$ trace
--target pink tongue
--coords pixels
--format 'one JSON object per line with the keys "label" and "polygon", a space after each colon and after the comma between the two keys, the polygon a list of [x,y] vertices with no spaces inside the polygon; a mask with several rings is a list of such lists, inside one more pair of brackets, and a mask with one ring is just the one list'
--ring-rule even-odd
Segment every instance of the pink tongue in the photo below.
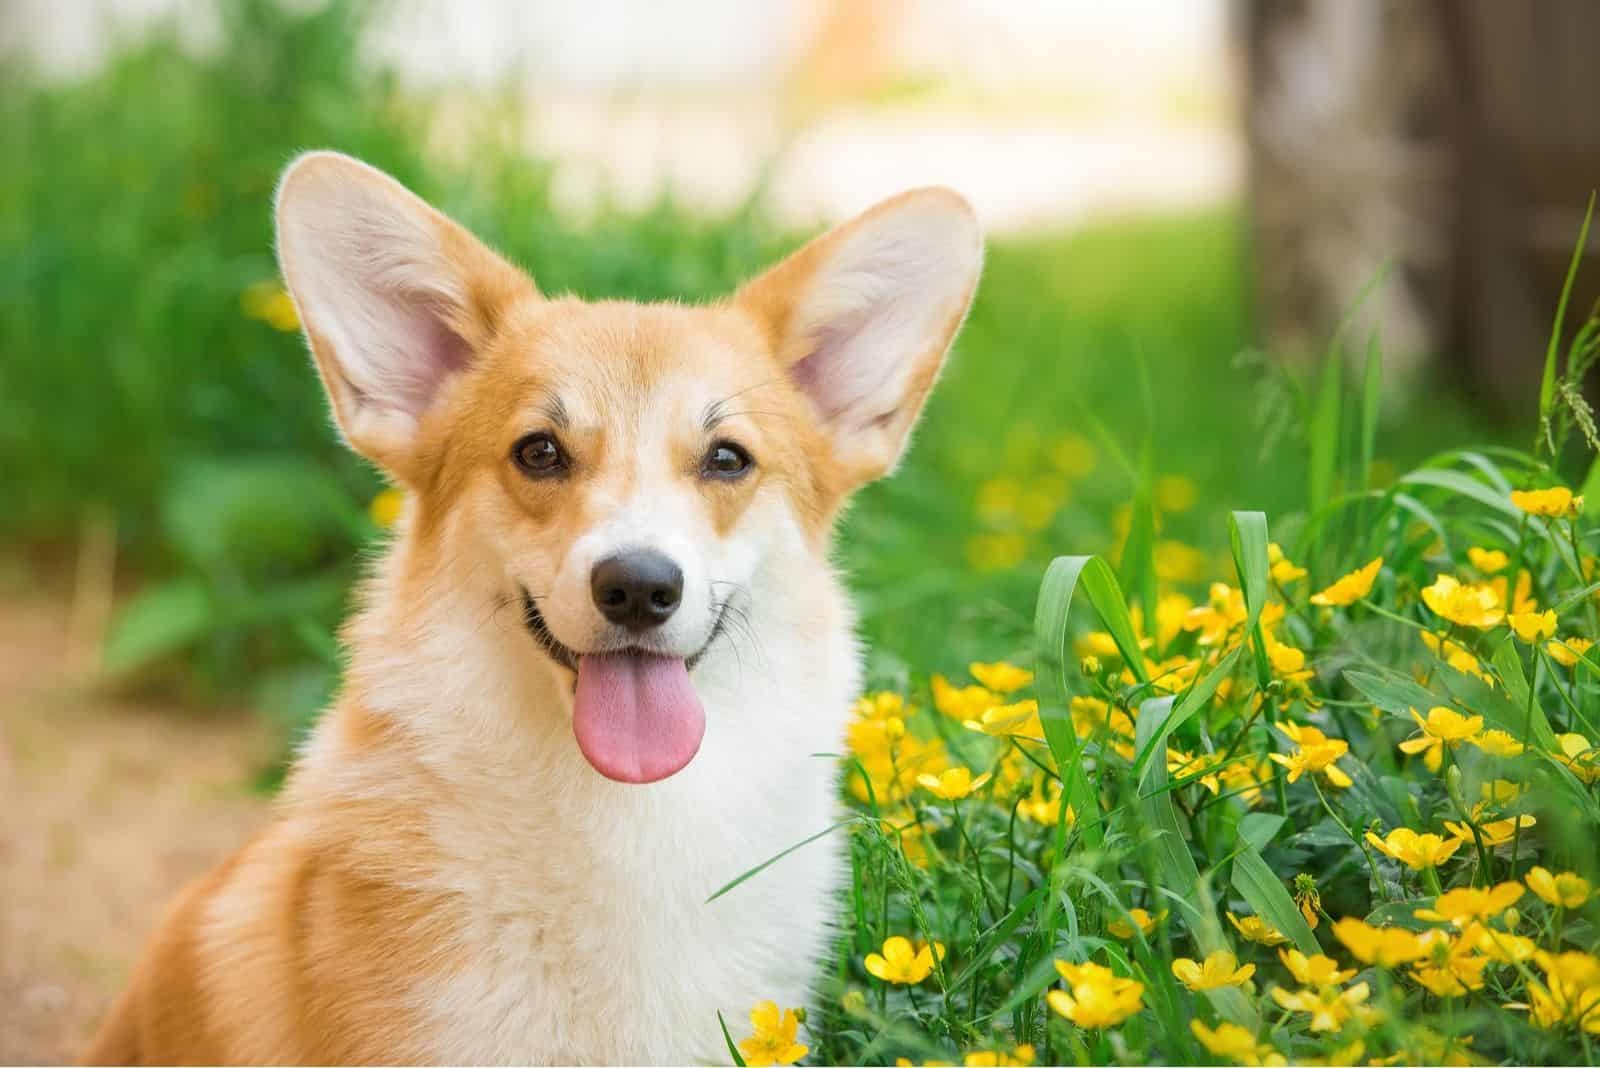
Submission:
{"label": "pink tongue", "polygon": [[643,654],[584,655],[579,658],[574,710],[574,731],[581,751],[596,770],[612,780],[628,783],[650,783],[670,776],[685,767],[698,751],[706,727],[703,707],[689,679],[684,660]]}

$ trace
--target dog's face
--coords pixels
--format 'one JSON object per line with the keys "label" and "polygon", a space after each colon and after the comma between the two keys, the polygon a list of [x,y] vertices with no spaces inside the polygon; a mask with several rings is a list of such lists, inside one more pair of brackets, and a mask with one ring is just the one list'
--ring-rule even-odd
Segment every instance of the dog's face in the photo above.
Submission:
{"label": "dog's face", "polygon": [[823,554],[832,520],[851,491],[893,468],[975,288],[982,250],[970,209],[948,190],[905,193],[814,241],[719,304],[703,307],[548,299],[521,273],[386,176],[344,156],[318,152],[298,160],[284,176],[278,203],[279,257],[344,437],[411,491],[415,505],[408,535],[437,557],[467,558],[494,576],[499,596],[518,600],[546,656],[577,674],[573,722],[581,749],[599,771],[620,781],[651,782],[681,769],[697,750],[705,722],[688,673],[778,567]]}

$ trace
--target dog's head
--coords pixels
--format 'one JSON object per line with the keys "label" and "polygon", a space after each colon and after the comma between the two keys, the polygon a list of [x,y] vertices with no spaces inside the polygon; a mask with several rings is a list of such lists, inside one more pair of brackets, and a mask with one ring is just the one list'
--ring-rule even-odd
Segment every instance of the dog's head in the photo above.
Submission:
{"label": "dog's head", "polygon": [[836,513],[851,492],[894,467],[973,294],[981,262],[981,240],[969,205],[951,191],[927,188],[896,197],[810,243],[720,303],[698,308],[544,297],[528,277],[386,175],[341,154],[313,153],[299,158],[285,173],[276,202],[279,258],[339,426],[348,443],[406,487],[414,503],[406,535],[441,558],[470,555],[523,610],[546,655],[576,673],[573,725],[582,751],[599,772],[621,781],[648,782],[675,773],[695,755],[705,718],[688,673],[767,572],[800,554],[821,555]]}

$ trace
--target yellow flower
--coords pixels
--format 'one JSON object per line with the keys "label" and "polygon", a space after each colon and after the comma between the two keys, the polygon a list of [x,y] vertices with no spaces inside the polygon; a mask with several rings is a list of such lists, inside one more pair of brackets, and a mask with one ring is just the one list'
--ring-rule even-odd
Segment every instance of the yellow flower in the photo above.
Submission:
{"label": "yellow flower", "polygon": [[1234,1064],[1257,1064],[1261,1050],[1252,1032],[1237,1024],[1223,1021],[1213,1030],[1197,1019],[1190,1019],[1190,1029],[1197,1039],[1212,1055]]}
{"label": "yellow flower", "polygon": [[1594,644],[1590,639],[1579,637],[1570,637],[1551,641],[1546,644],[1546,650],[1554,661],[1566,667],[1572,667],[1585,655]]}
{"label": "yellow flower", "polygon": [[1504,569],[1509,563],[1509,556],[1502,550],[1490,550],[1478,547],[1472,547],[1467,550],[1470,563],[1482,573],[1491,574]]}
{"label": "yellow flower", "polygon": [[1600,751],[1596,750],[1584,735],[1576,733],[1565,733],[1557,736],[1557,741],[1562,751],[1554,756],[1557,761],[1565,765],[1586,784],[1593,784],[1600,776]]}
{"label": "yellow flower", "polygon": [[1214,795],[1220,794],[1220,773],[1211,769],[1222,761],[1222,753],[1202,753],[1196,756],[1175,748],[1169,748],[1167,758],[1168,771],[1174,780],[1183,779],[1197,781],[1206,789]]}
{"label": "yellow flower", "polygon": [[1480,679],[1490,685],[1494,685],[1493,677],[1482,670],[1477,658],[1460,645],[1427,631],[1421,631],[1420,636],[1424,644],[1452,668]]}
{"label": "yellow flower", "polygon": [[988,782],[993,774],[987,772],[974,778],[969,768],[958,766],[946,770],[939,774],[922,774],[917,776],[917,783],[934,795],[945,800],[959,800],[968,796]]}
{"label": "yellow flower", "polygon": [[1135,980],[1116,976],[1110,969],[1094,963],[1074,964],[1057,959],[1055,967],[1067,985],[1067,989],[1053,989],[1047,996],[1047,1002],[1052,1010],[1081,1027],[1088,1029],[1114,1027],[1142,1008],[1143,984]]}
{"label": "yellow flower", "polygon": [[776,1003],[769,1000],[758,1003],[750,1012],[749,1017],[753,1031],[753,1035],[737,1043],[744,1062],[752,1067],[793,1064],[808,1053],[808,1046],[796,1042],[798,1021],[795,1011],[790,1009],[780,1011]]}
{"label": "yellow flower", "polygon": [[1229,910],[1227,916],[1230,922],[1242,937],[1252,942],[1271,947],[1287,943],[1288,939],[1282,933],[1258,916],[1239,917]]}
{"label": "yellow flower", "polygon": [[1478,954],[1479,938],[1477,931],[1464,931],[1456,939],[1444,930],[1429,930],[1418,938],[1426,951],[1411,973],[1412,978],[1438,997],[1460,997],[1473,990],[1481,989],[1484,984],[1483,974],[1491,958]]}
{"label": "yellow flower", "polygon": [[1565,487],[1558,486],[1540,490],[1512,491],[1510,495],[1511,501],[1516,507],[1528,514],[1547,517],[1575,516],[1582,511],[1584,503],[1583,496],[1575,496]]}
{"label": "yellow flower", "polygon": [[983,663],[974,661],[969,667],[969,672],[981,685],[998,694],[1008,694],[1031,684],[1034,679],[1034,673],[1006,662]]}
{"label": "yellow flower", "polygon": [[1437,773],[1442,763],[1443,750],[1447,747],[1453,749],[1461,742],[1473,739],[1482,728],[1483,716],[1465,716],[1445,706],[1434,706],[1425,719],[1413,708],[1411,714],[1421,729],[1419,734],[1399,744],[1400,751],[1410,754],[1424,753],[1424,762],[1429,770]]}
{"label": "yellow flower", "polygon": [[1337,962],[1332,958],[1320,953],[1308,957],[1299,949],[1279,949],[1279,958],[1298,983],[1302,986],[1316,989],[1344,983],[1357,974],[1355,969],[1339,969]]}
{"label": "yellow flower", "polygon": [[1591,886],[1587,880],[1573,872],[1554,874],[1542,866],[1535,866],[1526,873],[1524,881],[1528,888],[1549,905],[1569,909],[1580,908],[1591,896]]}
{"label": "yellow flower", "polygon": [[[1061,815],[1061,782],[1052,779],[1047,797],[1044,772],[1034,775],[1031,794],[1017,802],[1017,811],[1022,818],[1045,826],[1054,827],[1058,822]],[[1069,825],[1075,822],[1075,813],[1072,806],[1068,805],[1066,811],[1066,820]]]}
{"label": "yellow flower", "polygon": [[1199,581],[1205,577],[1208,568],[1206,555],[1192,546],[1173,540],[1160,540],[1153,548],[1154,563],[1157,576],[1163,583],[1185,583]]}
{"label": "yellow flower", "polygon": [[983,711],[1000,703],[995,694],[980,686],[954,687],[942,675],[935,674],[930,681],[934,704],[938,711],[958,721],[979,718]]}
{"label": "yellow flower", "polygon": [[1476,737],[1469,739],[1470,743],[1491,756],[1506,758],[1519,756],[1526,747],[1508,732],[1500,729],[1489,729],[1483,731]]}
{"label": "yellow flower", "polygon": [[946,953],[942,943],[935,942],[930,945],[922,943],[914,944],[903,936],[892,936],[883,943],[882,953],[867,954],[864,962],[867,972],[877,978],[887,983],[912,985],[922,982],[933,972],[937,959],[942,960]]}
{"label": "yellow flower", "polygon": [[1079,435],[1067,435],[1054,444],[1048,451],[1052,463],[1064,474],[1071,478],[1078,479],[1085,478],[1094,471],[1097,461],[1097,452],[1095,446],[1085,438]]}
{"label": "yellow flower", "polygon": [[967,729],[993,736],[1006,736],[1019,735],[1030,738],[1038,739],[1043,737],[1043,729],[1038,714],[1038,705],[1036,699],[1026,699],[1009,705],[997,705],[984,710],[978,718],[964,721],[963,726]]}
{"label": "yellow flower", "polygon": [[1497,625],[1504,617],[1504,609],[1500,596],[1487,584],[1464,584],[1452,575],[1440,574],[1432,585],[1421,590],[1422,600],[1434,613],[1453,623],[1480,629],[1488,629]]}
{"label": "yellow flower", "polygon": [[1288,559],[1278,543],[1272,542],[1267,546],[1271,578],[1282,586],[1303,578],[1307,575],[1306,569],[1298,566]]}
{"label": "yellow flower", "polygon": [[1288,780],[1293,783],[1306,773],[1321,773],[1334,787],[1347,788],[1353,783],[1350,778],[1335,762],[1348,752],[1348,743],[1340,739],[1330,739],[1317,728],[1283,720],[1274,726],[1297,745],[1296,751],[1288,755],[1271,753],[1268,758],[1289,770]]}
{"label": "yellow flower", "polygon": [[1509,804],[1522,794],[1522,788],[1521,784],[1502,779],[1496,779],[1483,783],[1480,787],[1480,794],[1484,801],[1493,805],[1502,805]]}
{"label": "yellow flower", "polygon": [[1460,887],[1439,895],[1432,909],[1418,909],[1415,914],[1418,918],[1433,921],[1447,921],[1464,928],[1470,921],[1485,921],[1499,915],[1518,901],[1524,893],[1523,885],[1513,882],[1504,882],[1492,888]]}
{"label": "yellow flower", "polygon": [[[1156,924],[1168,914],[1165,910],[1153,917],[1146,909],[1140,908],[1129,909],[1129,914],[1141,933],[1148,936],[1155,928]],[[1108,921],[1107,931],[1119,939],[1132,939],[1134,935],[1134,928],[1126,919],[1119,918]]]}
{"label": "yellow flower", "polygon": [[1256,970],[1253,964],[1239,965],[1236,957],[1231,951],[1219,950],[1207,955],[1202,963],[1189,958],[1177,958],[1170,963],[1172,972],[1189,990],[1199,992],[1244,984],[1253,976]]}
{"label": "yellow flower", "polygon": [[1284,1009],[1310,1014],[1309,1029],[1314,1032],[1339,1031],[1354,1016],[1360,1014],[1364,1020],[1366,1014],[1364,1004],[1370,993],[1368,985],[1363,982],[1343,990],[1333,987],[1325,987],[1319,990],[1304,989],[1290,992],[1275,986],[1272,991],[1273,999]]}
{"label": "yellow flower", "polygon": [[1391,831],[1384,839],[1369,830],[1365,836],[1367,841],[1382,852],[1412,869],[1420,871],[1444,863],[1462,844],[1459,839],[1447,840],[1436,834],[1428,833],[1420,834],[1408,828],[1400,827]]}
{"label": "yellow flower", "polygon": [[1194,481],[1186,477],[1178,475],[1166,475],[1156,479],[1154,489],[1155,502],[1161,511],[1175,513],[1185,512],[1193,508],[1198,501],[1199,489]]}
{"label": "yellow flower", "polygon": [[965,1056],[963,1063],[966,1068],[1025,1068],[1034,1064],[1036,1053],[1035,1048],[1030,1044],[1017,1045],[1010,1054],[1003,1051],[974,1051]]}
{"label": "yellow flower", "polygon": [[299,329],[300,323],[293,300],[276,280],[268,280],[252,284],[243,291],[240,298],[241,309],[246,317],[260,321],[279,331],[292,332]]}
{"label": "yellow flower", "polygon": [[1359,918],[1347,917],[1333,924],[1333,934],[1361,962],[1388,969],[1418,959],[1426,954],[1427,948],[1415,933],[1396,927],[1374,927]]}
{"label": "yellow flower", "polygon": [[1360,568],[1341,577],[1331,585],[1310,597],[1310,603],[1321,606],[1347,606],[1367,596],[1374,584],[1383,562],[1379,556]]}
{"label": "yellow flower", "polygon": [[[1524,828],[1534,826],[1538,820],[1531,814],[1484,823],[1478,826],[1478,836],[1484,845],[1493,848],[1511,841],[1519,824]],[[1471,825],[1445,820],[1445,827],[1457,840],[1474,843],[1475,839]],[[1473,815],[1477,817],[1476,810]]]}
{"label": "yellow flower", "polygon": [[1305,873],[1299,873],[1293,879],[1293,900],[1310,928],[1315,930],[1320,922],[1321,899],[1313,876]]}
{"label": "yellow flower", "polygon": [[1600,1035],[1600,960],[1589,954],[1578,951],[1568,951],[1558,955],[1542,952],[1537,955],[1538,963],[1545,973],[1545,983],[1532,982],[1528,985],[1530,1017],[1536,1026],[1546,1029],[1567,1025],[1579,1025],[1586,1032]]}
{"label": "yellow flower", "polygon": [[1507,618],[1508,622],[1518,638],[1530,644],[1535,644],[1554,635],[1557,624],[1557,614],[1553,609],[1540,612],[1531,611],[1511,614]]}
{"label": "yellow flower", "polygon": [[380,528],[388,528],[397,521],[401,513],[405,498],[404,491],[395,487],[389,487],[380,491],[369,503],[368,512],[373,523]]}
{"label": "yellow flower", "polygon": [[902,718],[906,711],[904,698],[899,694],[887,691],[881,691],[864,695],[857,699],[852,709],[854,716],[859,719],[880,720],[890,718]]}

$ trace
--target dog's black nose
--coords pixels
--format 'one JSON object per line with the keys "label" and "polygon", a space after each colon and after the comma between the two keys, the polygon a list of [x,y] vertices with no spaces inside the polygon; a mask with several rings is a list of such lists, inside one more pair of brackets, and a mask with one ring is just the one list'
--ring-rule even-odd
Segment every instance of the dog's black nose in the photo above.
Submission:
{"label": "dog's black nose", "polygon": [[681,601],[683,585],[682,571],[669,557],[651,550],[632,550],[604,559],[594,567],[591,577],[592,596],[597,607],[610,622],[635,630],[657,626],[672,616]]}

